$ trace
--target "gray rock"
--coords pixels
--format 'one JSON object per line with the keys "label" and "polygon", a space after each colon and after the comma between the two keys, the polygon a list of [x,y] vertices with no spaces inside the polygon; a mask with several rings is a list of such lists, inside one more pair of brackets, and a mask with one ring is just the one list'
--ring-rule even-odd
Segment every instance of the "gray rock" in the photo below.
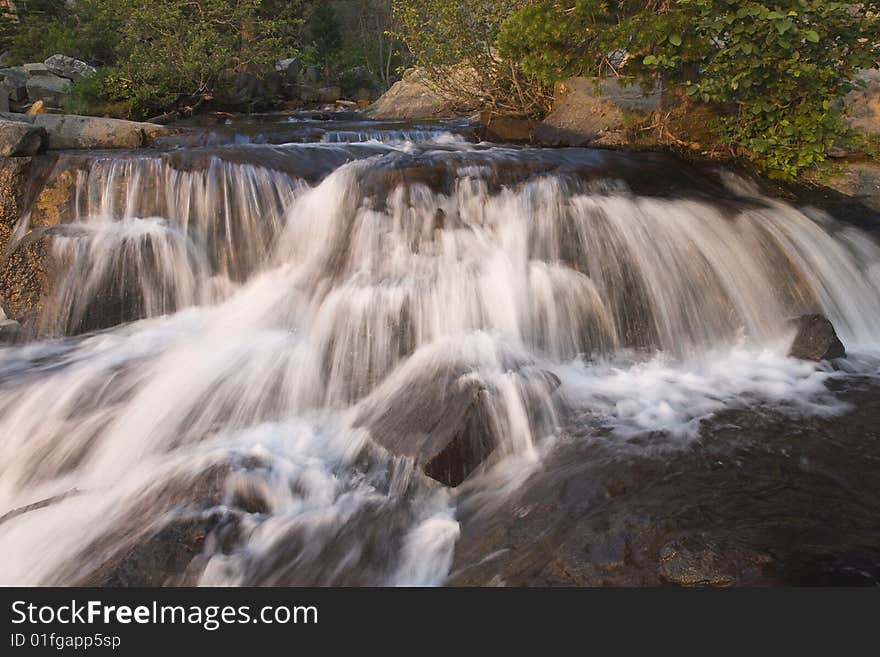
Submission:
{"label": "gray rock", "polygon": [[791,322],[797,333],[789,353],[790,357],[817,362],[846,357],[845,347],[838,337],[832,323],[824,315],[814,314],[801,316]]}
{"label": "gray rock", "polygon": [[47,66],[41,62],[36,63],[27,63],[22,65],[22,67],[27,73],[31,77],[49,76],[53,74]]}
{"label": "gray rock", "polygon": [[455,116],[447,102],[425,84],[417,70],[411,69],[406,72],[401,80],[397,82],[366,110],[367,115],[375,119],[391,119],[404,120],[438,118]]}
{"label": "gray rock", "polygon": [[[368,428],[373,439],[392,454],[410,458],[429,477],[452,488],[458,486],[483,464],[492,454],[501,441],[492,418],[499,391],[466,367],[443,366],[417,375],[392,398],[382,398],[374,405],[368,403],[356,424]],[[560,385],[559,379],[551,373],[528,367],[516,368],[530,394],[549,395]]]}
{"label": "gray rock", "polygon": [[45,129],[25,122],[11,121],[0,119],[0,157],[18,157],[35,155],[45,150],[48,144],[48,136]]}
{"label": "gray rock", "polygon": [[94,149],[137,148],[147,145],[157,137],[170,134],[170,130],[157,124],[136,122],[108,118],[67,115],[42,114],[34,117],[34,124],[45,129],[48,134],[49,142],[48,147],[53,150],[66,149]]}
{"label": "gray rock", "polygon": [[10,108],[10,101],[11,87],[4,82],[6,81],[0,81],[0,113],[5,113],[9,112]]}
{"label": "gray rock", "polygon": [[551,146],[585,146],[599,138],[603,133],[624,129],[633,118],[645,118],[660,106],[661,94],[657,88],[646,94],[638,85],[626,85],[615,78],[598,81],[590,78],[574,77],[558,85],[553,111],[534,129],[534,141]]}
{"label": "gray rock", "polygon": [[288,58],[277,61],[275,65],[275,70],[285,76],[288,82],[296,82],[303,69],[302,61],[298,58]]}
{"label": "gray rock", "polygon": [[85,62],[62,54],[57,54],[51,56],[45,60],[44,64],[50,72],[60,77],[75,80],[92,75],[96,73],[96,69]]}
{"label": "gray rock", "polygon": [[72,84],[70,80],[50,73],[46,75],[38,75],[29,77],[27,85],[27,91],[28,97],[31,102],[35,102],[41,100],[48,106],[57,108],[62,107],[64,103],[69,96]]}
{"label": "gray rock", "polygon": [[21,102],[27,100],[27,92],[28,72],[22,67],[13,67],[9,68],[4,68],[0,69],[0,77],[10,88],[9,98],[14,101]]}

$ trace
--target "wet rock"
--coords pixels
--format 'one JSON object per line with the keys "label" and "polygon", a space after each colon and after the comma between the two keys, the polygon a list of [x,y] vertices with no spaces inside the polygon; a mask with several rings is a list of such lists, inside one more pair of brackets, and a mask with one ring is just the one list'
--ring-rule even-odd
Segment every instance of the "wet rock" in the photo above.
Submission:
{"label": "wet rock", "polygon": [[69,96],[71,91],[71,80],[57,76],[47,71],[45,75],[41,74],[31,74],[27,82],[27,94],[29,99],[33,102],[41,100],[48,106],[57,108],[62,107]]}
{"label": "wet rock", "polygon": [[660,562],[658,568],[658,575],[664,582],[675,585],[691,587],[698,586],[721,587],[733,586],[736,582],[735,574],[731,567],[721,555],[709,546],[702,546],[692,549],[677,541],[664,546],[660,552]]}
{"label": "wet rock", "polygon": [[75,80],[92,75],[96,73],[96,69],[85,62],[62,54],[55,54],[45,60],[44,64],[48,71],[59,77]]}
{"label": "wet rock", "polygon": [[801,316],[790,323],[796,328],[797,333],[789,352],[789,357],[805,360],[818,361],[829,360],[846,357],[845,347],[838,337],[832,323],[822,315],[815,314]]}
{"label": "wet rock", "polygon": [[480,380],[468,375],[450,375],[438,379],[419,381],[375,415],[361,419],[376,441],[393,454],[409,457],[430,477],[448,486],[455,487],[467,478],[495,449],[497,443],[490,420],[489,399],[490,392]]}
{"label": "wet rock", "polygon": [[45,129],[26,122],[10,121],[0,118],[0,157],[18,157],[35,155],[45,150],[48,144],[48,136]]}
{"label": "wet rock", "polygon": [[[451,487],[456,487],[487,461],[501,442],[502,436],[497,435],[498,429],[493,419],[493,408],[497,408],[497,396],[501,393],[478,374],[464,367],[444,365],[429,372],[417,375],[399,387],[390,399],[384,399],[380,391],[378,403],[369,404],[357,423],[368,428],[373,439],[392,454],[410,458],[429,477]],[[513,364],[510,369],[521,376],[523,397],[536,396],[535,404],[526,403],[527,408],[540,407],[538,397],[552,393],[559,385],[559,379],[550,372]]]}
{"label": "wet rock", "polygon": [[397,82],[365,111],[372,119],[394,119],[405,120],[449,117],[454,115],[448,103],[428,86],[417,71],[412,71],[405,74],[404,79]]}
{"label": "wet rock", "polygon": [[480,122],[483,127],[483,135],[485,140],[498,143],[515,142],[527,142],[531,140],[536,122],[523,118],[498,115],[488,112],[483,112],[480,117]]}

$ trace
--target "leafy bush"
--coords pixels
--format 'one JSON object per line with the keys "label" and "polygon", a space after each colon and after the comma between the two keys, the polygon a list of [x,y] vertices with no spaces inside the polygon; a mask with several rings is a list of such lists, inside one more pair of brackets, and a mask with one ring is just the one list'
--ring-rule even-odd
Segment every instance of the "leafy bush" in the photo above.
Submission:
{"label": "leafy bush", "polygon": [[622,75],[631,81],[663,80],[667,86],[685,91],[691,100],[723,107],[728,113],[716,125],[718,138],[735,147],[761,167],[777,175],[792,176],[804,168],[823,160],[833,144],[847,138],[847,129],[841,118],[841,98],[857,86],[856,75],[860,68],[877,67],[880,56],[880,22],[877,18],[878,2],[843,3],[824,0],[658,0],[646,2],[587,0],[565,1],[546,0],[530,3],[509,16],[497,39],[502,55],[518,62],[523,71],[547,83],[573,75]]}
{"label": "leafy bush", "polygon": [[499,0],[492,2],[481,0],[392,0],[398,35],[406,44],[428,83],[443,96],[462,108],[487,107],[502,113],[517,114],[542,114],[548,109],[550,100],[549,87],[539,78],[525,73],[516,60],[505,58],[498,50],[496,43],[505,21],[517,11],[530,4],[527,0]]}

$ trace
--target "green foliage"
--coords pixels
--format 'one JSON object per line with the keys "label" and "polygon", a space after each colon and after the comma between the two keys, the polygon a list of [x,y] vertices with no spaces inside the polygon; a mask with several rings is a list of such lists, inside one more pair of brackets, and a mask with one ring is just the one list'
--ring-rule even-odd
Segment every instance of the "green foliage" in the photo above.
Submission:
{"label": "green foliage", "polygon": [[752,159],[772,172],[792,176],[804,168],[824,160],[829,149],[848,134],[841,117],[840,99],[857,86],[856,75],[859,69],[876,66],[880,52],[880,23],[867,17],[865,11],[878,8],[878,3],[855,4],[822,0],[777,0],[773,2],[730,2],[726,0],[683,0],[678,4],[693,17],[700,37],[716,45],[710,56],[701,62],[700,77],[686,88],[691,98],[714,103],[736,103],[738,110],[735,115],[721,119],[719,127],[726,140],[743,148]]}
{"label": "green foliage", "polygon": [[831,146],[848,137],[839,100],[856,86],[855,77],[860,68],[877,67],[880,56],[880,22],[877,17],[879,2],[844,3],[825,0],[672,0],[649,2],[586,0],[567,1],[545,0],[531,3],[510,15],[498,37],[498,45],[504,57],[516,61],[523,71],[547,83],[573,75],[622,75],[631,81],[663,80],[668,87],[681,87],[692,101],[714,104],[726,113],[716,127],[720,139],[734,147],[772,174],[790,176],[824,159]]}
{"label": "green foliage", "polygon": [[274,60],[296,53],[297,27],[300,22],[300,2],[283,0],[77,0],[71,1],[19,0],[19,23],[5,25],[6,30],[1,33],[15,62],[40,61],[55,53],[65,54],[107,68],[100,76],[75,82],[71,108],[98,111],[109,107],[117,114],[126,106],[128,116],[140,118],[181,106],[191,105],[218,95],[233,97],[230,91],[244,73],[258,77],[271,73]]}
{"label": "green foliage", "polygon": [[314,6],[307,22],[308,32],[318,60],[324,62],[329,62],[338,54],[343,45],[341,27],[332,4],[328,2],[319,2]]}
{"label": "green foliage", "polygon": [[392,7],[396,21],[397,33],[409,49],[425,80],[439,93],[462,108],[487,107],[500,112],[515,114],[542,114],[549,105],[549,88],[540,78],[526,74],[515,60],[505,58],[495,45],[505,21],[517,11],[531,4],[528,0],[392,0]]}
{"label": "green foliage", "polygon": [[100,65],[112,62],[116,36],[100,0],[79,0],[75,3],[58,2],[54,0],[19,0],[16,4],[18,20],[14,22],[8,18],[0,23],[0,47],[6,50],[14,64],[37,61],[42,61],[52,54],[61,53]]}

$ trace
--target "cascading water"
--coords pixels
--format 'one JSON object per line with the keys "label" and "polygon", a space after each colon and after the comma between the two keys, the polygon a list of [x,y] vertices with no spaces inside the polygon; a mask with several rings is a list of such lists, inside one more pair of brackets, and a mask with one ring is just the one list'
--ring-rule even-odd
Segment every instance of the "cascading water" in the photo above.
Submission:
{"label": "cascading water", "polygon": [[[833,414],[844,409],[824,383],[847,373],[787,358],[788,318],[813,311],[828,315],[851,352],[845,370],[871,376],[880,372],[880,246],[864,233],[751,192],[670,174],[668,160],[581,150],[539,151],[479,146],[412,133],[422,144],[392,143],[255,146],[61,160],[58,171],[75,171],[74,193],[61,225],[52,229],[52,253],[62,272],[31,331],[37,339],[0,350],[0,507],[0,583],[9,584],[442,584],[449,572],[459,531],[455,508],[460,496],[501,495],[526,477],[571,426],[609,430],[613,442],[654,431],[665,448],[686,445],[703,420],[722,410],[760,401],[804,413]],[[477,383],[487,399],[492,454],[457,493],[428,478],[407,458],[386,449],[389,431],[399,442],[448,419],[441,410],[453,387]],[[324,142],[381,141],[381,133],[326,132]],[[197,555],[180,556],[199,537]]]}

